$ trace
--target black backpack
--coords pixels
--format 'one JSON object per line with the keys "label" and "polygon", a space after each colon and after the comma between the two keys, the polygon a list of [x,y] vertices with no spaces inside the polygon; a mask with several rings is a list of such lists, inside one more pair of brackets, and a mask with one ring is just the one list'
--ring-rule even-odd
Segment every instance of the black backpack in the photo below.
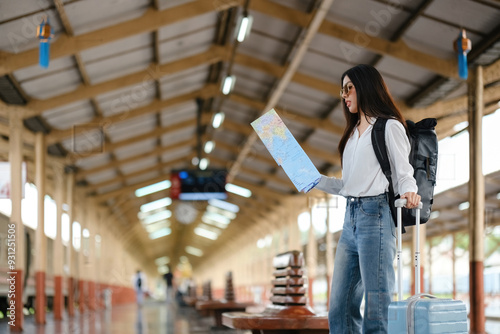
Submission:
{"label": "black backpack", "polygon": [[140,276],[137,278],[137,287],[140,289],[142,286],[142,280]]}
{"label": "black backpack", "polygon": [[[408,128],[411,150],[409,160],[414,169],[414,175],[423,207],[420,213],[420,223],[423,224],[427,222],[430,217],[433,200],[434,187],[436,183],[436,178],[438,151],[438,142],[435,127],[438,121],[434,118],[427,118],[415,123],[408,120],[406,122]],[[373,127],[371,137],[374,150],[383,172],[389,182],[389,199],[391,210],[395,225],[397,221],[396,217],[395,199],[400,197],[395,197],[392,179],[392,173],[390,167],[385,140],[385,131],[387,119],[378,118]],[[403,226],[403,232],[405,231],[404,227],[415,225],[416,219],[416,210],[403,208],[402,216]]]}

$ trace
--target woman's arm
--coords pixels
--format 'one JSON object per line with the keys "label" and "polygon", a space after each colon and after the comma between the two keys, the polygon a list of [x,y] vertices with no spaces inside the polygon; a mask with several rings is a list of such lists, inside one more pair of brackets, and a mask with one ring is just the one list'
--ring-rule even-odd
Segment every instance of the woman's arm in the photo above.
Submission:
{"label": "woman's arm", "polygon": [[388,148],[388,154],[391,166],[393,176],[397,182],[397,189],[393,189],[402,196],[401,198],[407,198],[407,207],[412,208],[416,207],[420,201],[420,197],[417,193],[418,189],[416,182],[413,176],[414,170],[410,163],[408,158],[410,153],[410,143],[403,126],[398,120],[388,120],[386,132],[386,144]]}
{"label": "woman's arm", "polygon": [[339,193],[343,186],[343,182],[342,179],[340,179],[333,177],[329,177],[322,175],[321,176],[319,183],[314,187],[327,193],[335,195],[339,195]]}

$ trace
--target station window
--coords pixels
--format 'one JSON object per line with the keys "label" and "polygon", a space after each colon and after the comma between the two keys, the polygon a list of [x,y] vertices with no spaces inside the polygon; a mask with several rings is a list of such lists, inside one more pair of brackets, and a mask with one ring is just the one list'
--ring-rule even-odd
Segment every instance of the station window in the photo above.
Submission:
{"label": "station window", "polygon": [[46,236],[50,238],[55,239],[57,234],[57,207],[55,202],[50,196],[46,195],[44,203],[44,232]]}
{"label": "station window", "polygon": [[81,225],[77,221],[73,222],[73,246],[75,249],[76,250],[80,250],[81,244]]}

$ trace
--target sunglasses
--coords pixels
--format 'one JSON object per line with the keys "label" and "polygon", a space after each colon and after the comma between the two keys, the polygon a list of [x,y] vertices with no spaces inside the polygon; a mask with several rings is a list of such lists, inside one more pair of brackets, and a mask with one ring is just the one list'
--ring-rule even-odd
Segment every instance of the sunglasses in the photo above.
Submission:
{"label": "sunglasses", "polygon": [[342,99],[344,95],[348,96],[349,95],[352,88],[354,88],[354,86],[351,82],[347,82],[340,91],[340,95]]}

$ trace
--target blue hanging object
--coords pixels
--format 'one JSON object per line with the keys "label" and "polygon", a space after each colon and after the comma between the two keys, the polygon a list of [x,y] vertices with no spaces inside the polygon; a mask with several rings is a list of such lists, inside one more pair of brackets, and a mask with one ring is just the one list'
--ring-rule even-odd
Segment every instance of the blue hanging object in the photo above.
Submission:
{"label": "blue hanging object", "polygon": [[37,28],[37,36],[40,40],[39,49],[39,65],[44,68],[48,68],[49,64],[50,54],[50,46],[49,41],[53,36],[51,27],[48,18],[45,18],[42,22]]}
{"label": "blue hanging object", "polygon": [[465,80],[468,78],[468,72],[467,55],[471,48],[471,40],[466,37],[466,32],[463,28],[457,39],[454,43],[454,47],[458,57],[458,69],[459,77]]}
{"label": "blue hanging object", "polygon": [[50,52],[50,47],[49,42],[41,41],[39,47],[39,65],[44,68],[48,68],[49,64]]}

